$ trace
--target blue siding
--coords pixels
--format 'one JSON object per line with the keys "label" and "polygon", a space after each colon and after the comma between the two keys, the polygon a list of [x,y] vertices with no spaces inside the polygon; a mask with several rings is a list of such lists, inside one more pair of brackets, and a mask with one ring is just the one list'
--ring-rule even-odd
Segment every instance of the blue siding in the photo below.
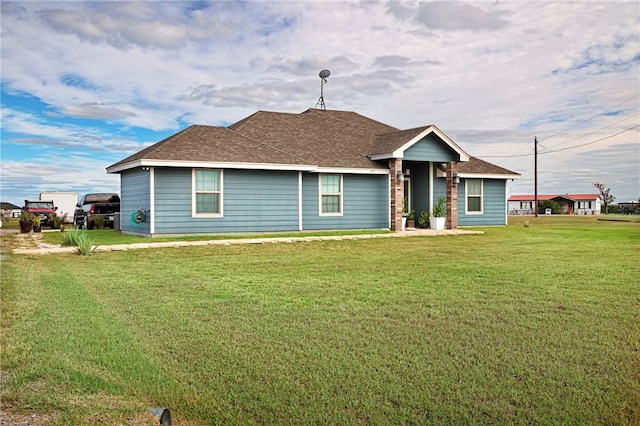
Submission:
{"label": "blue siding", "polygon": [[339,229],[377,229],[389,227],[389,175],[353,175],[347,174],[343,175],[343,216],[319,216],[319,174],[305,173],[303,177],[303,229],[308,230]]}
{"label": "blue siding", "polygon": [[465,214],[466,198],[465,187],[466,189],[465,180],[462,180],[458,187],[458,226],[478,226],[501,225],[506,225],[506,189],[505,180],[495,179],[483,179],[483,214]]}
{"label": "blue siding", "polygon": [[298,173],[289,171],[223,170],[223,218],[192,217],[192,169],[187,168],[156,169],[155,180],[155,234],[216,233],[278,231],[298,230]]}
{"label": "blue siding", "polygon": [[429,134],[409,148],[404,151],[404,160],[411,161],[429,161],[439,163],[453,161],[459,161],[461,156],[447,146],[440,138],[433,134]]}
{"label": "blue siding", "polygon": [[143,223],[136,223],[131,219],[131,215],[139,210],[138,208],[150,209],[150,172],[139,169],[126,171],[121,174],[121,232],[138,233],[148,235],[150,232],[150,224],[148,220]]}

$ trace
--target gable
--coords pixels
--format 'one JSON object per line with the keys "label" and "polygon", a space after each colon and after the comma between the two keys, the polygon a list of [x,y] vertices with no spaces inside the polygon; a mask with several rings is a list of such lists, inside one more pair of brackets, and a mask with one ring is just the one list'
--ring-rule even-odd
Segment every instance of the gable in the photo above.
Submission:
{"label": "gable", "polygon": [[405,160],[416,161],[429,161],[441,163],[453,161],[460,161],[461,155],[453,150],[451,147],[444,143],[436,136],[432,133],[430,133],[404,151],[403,157]]}
{"label": "gable", "polygon": [[[380,160],[394,158],[400,158],[404,159],[408,150],[420,142],[423,142],[420,147],[413,151],[414,159],[424,161],[437,161],[435,162],[459,161],[463,162],[469,160],[469,155],[434,125],[401,131],[394,132],[375,136],[369,155],[373,160]],[[427,158],[429,152],[440,156],[443,160]]]}

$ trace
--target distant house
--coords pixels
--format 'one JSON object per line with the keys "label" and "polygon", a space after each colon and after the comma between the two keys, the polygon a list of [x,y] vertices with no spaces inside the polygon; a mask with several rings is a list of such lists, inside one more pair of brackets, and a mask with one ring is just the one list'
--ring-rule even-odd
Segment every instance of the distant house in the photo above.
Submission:
{"label": "distant house", "polygon": [[[538,194],[538,201],[554,201],[558,203],[565,214],[590,215],[597,215],[601,214],[601,201],[598,194],[575,194],[553,195],[546,194],[542,195]],[[535,195],[512,195],[508,200],[508,204],[509,214],[513,215],[524,214],[535,214],[534,207]]]}
{"label": "distant house", "polygon": [[21,207],[15,205],[11,203],[5,202],[1,202],[0,205],[0,215],[5,218],[16,218],[20,216],[21,211]]}
{"label": "distant house", "polygon": [[219,233],[348,229],[382,229],[401,230],[403,209],[414,209],[417,215],[422,211],[429,211],[439,196],[447,199],[447,227],[494,225],[505,225],[507,221],[506,183],[508,179],[519,179],[519,174],[470,156],[433,124],[403,131],[353,112],[310,109],[299,114],[260,111],[228,127],[193,125],[108,167],[107,172],[121,175],[121,228],[123,232],[151,236],[173,234]]}

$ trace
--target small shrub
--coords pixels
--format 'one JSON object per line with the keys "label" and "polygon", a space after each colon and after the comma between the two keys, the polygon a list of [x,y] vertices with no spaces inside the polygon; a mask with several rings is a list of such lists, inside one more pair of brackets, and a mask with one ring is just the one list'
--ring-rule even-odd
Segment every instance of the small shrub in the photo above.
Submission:
{"label": "small shrub", "polygon": [[563,214],[563,212],[562,208],[558,202],[551,200],[543,200],[538,203],[538,213],[541,214],[545,214],[545,210],[550,207],[552,214]]}
{"label": "small shrub", "polygon": [[103,230],[105,225],[105,221],[104,217],[100,216],[96,216],[92,218],[94,225],[99,229]]}
{"label": "small shrub", "polygon": [[60,229],[64,224],[66,219],[66,215],[67,214],[63,213],[60,215],[55,215],[53,219],[53,224],[54,222],[53,228]]}
{"label": "small shrub", "polygon": [[530,227],[531,223],[528,221],[524,221],[523,224],[524,227],[526,228]]}
{"label": "small shrub", "polygon": [[418,219],[418,223],[420,226],[421,227],[425,228],[429,226],[429,216],[427,211],[421,211],[420,215]]}

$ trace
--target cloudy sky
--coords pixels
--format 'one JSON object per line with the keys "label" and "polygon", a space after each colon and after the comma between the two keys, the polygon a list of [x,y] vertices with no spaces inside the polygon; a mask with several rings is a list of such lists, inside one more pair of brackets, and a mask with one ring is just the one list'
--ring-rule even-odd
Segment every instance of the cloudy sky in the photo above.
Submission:
{"label": "cloudy sky", "polygon": [[593,182],[605,182],[618,201],[637,200],[640,195],[640,8],[637,2],[444,1],[426,2],[286,1],[209,2],[205,1],[135,2],[1,1],[1,201],[22,205],[24,198],[38,198],[41,191],[119,191],[119,175],[107,175],[105,167],[192,124],[226,126],[260,110],[298,113],[316,106],[320,93],[319,70],[332,71],[323,92],[327,109],[354,111],[403,130],[433,123],[470,154],[522,174],[522,179],[510,183],[511,194],[534,193],[534,136],[539,140],[538,193],[596,193]]}

